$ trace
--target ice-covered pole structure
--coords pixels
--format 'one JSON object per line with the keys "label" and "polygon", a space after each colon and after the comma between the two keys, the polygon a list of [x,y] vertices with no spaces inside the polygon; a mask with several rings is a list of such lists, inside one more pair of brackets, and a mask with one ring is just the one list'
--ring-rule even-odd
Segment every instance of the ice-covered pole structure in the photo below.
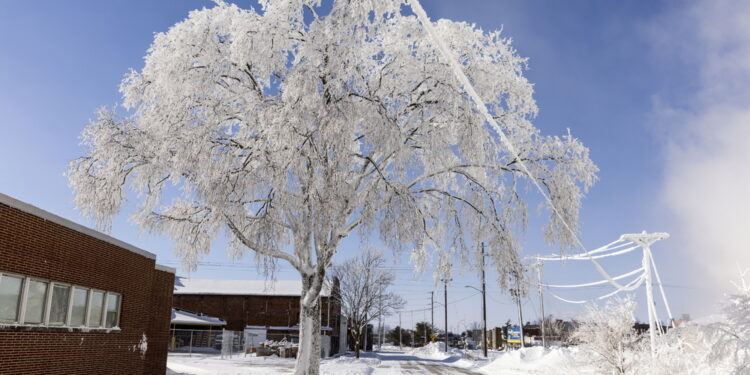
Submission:
{"label": "ice-covered pole structure", "polygon": [[[641,246],[643,250],[643,257],[642,262],[646,286],[647,305],[649,320],[649,331],[651,351],[652,356],[655,356],[656,324],[659,324],[654,303],[652,279],[651,278],[652,262],[651,258],[650,245],[657,241],[665,239],[670,236],[666,233],[647,233],[644,231],[639,234],[625,234],[621,236],[621,240],[630,241]],[[661,290],[666,306],[666,297],[664,297],[663,288]]]}

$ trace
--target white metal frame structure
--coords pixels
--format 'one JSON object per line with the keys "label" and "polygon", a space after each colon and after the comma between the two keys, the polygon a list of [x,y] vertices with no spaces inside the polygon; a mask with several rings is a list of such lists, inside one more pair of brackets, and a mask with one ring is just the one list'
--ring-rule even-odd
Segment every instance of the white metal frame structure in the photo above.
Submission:
{"label": "white metal frame structure", "polygon": [[[541,287],[554,288],[580,288],[606,284],[612,284],[616,289],[609,293],[595,298],[595,300],[602,300],[610,297],[622,291],[632,291],[637,289],[645,283],[649,323],[649,331],[652,356],[655,352],[655,345],[656,335],[664,333],[657,314],[654,300],[652,272],[656,277],[656,282],[659,288],[671,326],[674,321],[663,287],[660,277],[651,253],[650,246],[657,241],[669,238],[669,233],[646,233],[645,231],[639,234],[624,234],[616,241],[596,249],[584,253],[572,255],[560,255],[538,256],[532,258],[542,263],[548,261],[590,260],[626,254],[641,248],[643,254],[641,267],[621,275],[593,282],[578,284],[546,284],[541,282],[541,274],[538,275],[539,285],[541,294]],[[564,302],[577,304],[589,302],[594,300],[569,300],[550,292],[553,297]],[[634,279],[624,285],[619,284],[615,280],[625,279],[637,275]],[[537,267],[537,272],[541,273],[541,267]]]}

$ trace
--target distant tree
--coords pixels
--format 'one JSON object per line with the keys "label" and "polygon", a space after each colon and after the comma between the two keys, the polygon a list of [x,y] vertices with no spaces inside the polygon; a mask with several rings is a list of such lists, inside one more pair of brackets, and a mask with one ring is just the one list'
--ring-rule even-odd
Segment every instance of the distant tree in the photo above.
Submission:
{"label": "distant tree", "polygon": [[355,257],[346,261],[339,265],[334,266],[332,274],[340,280],[340,291],[339,295],[342,313],[346,318],[350,327],[355,349],[355,357],[359,358],[364,330],[369,323],[392,314],[406,303],[400,296],[389,290],[395,279],[395,275],[390,271],[384,268],[386,262],[382,252],[366,250]]}
{"label": "distant tree", "polygon": [[403,0],[334,1],[324,14],[319,0],[260,1],[260,8],[245,9],[217,0],[217,6],[190,12],[187,19],[154,36],[142,69],[128,73],[120,85],[125,113],[101,109],[81,136],[89,154],[72,162],[67,173],[79,209],[106,230],[129,195],[142,201],[132,219],[145,230],[169,235],[186,263],[193,268],[200,256],[209,252],[214,239],[223,233],[233,254],[251,250],[270,275],[280,259],[297,269],[303,284],[300,299],[300,350],[296,367],[297,374],[319,374],[320,291],[341,241],[356,230],[362,239],[377,238],[395,251],[408,250],[420,270],[429,250],[438,252],[443,267],[457,258],[467,259],[474,240],[483,239],[502,282],[519,257],[518,233],[523,233],[528,209],[521,192],[532,180],[544,188],[558,210],[550,215],[544,238],[565,248],[573,245],[582,194],[594,183],[597,167],[590,161],[588,148],[569,134],[562,137],[543,136],[531,123],[537,112],[532,85],[522,76],[527,64],[499,32],[485,32],[468,23],[443,20],[434,23],[437,35],[448,42],[448,48],[458,59],[474,88],[517,152],[511,153],[505,140],[488,123],[416,17],[402,10]]}
{"label": "distant tree", "polygon": [[418,322],[415,326],[415,330],[416,340],[420,346],[431,341],[431,336],[434,332],[433,328],[429,322]]}
{"label": "distant tree", "polygon": [[[410,345],[412,336],[411,335],[411,331],[407,329],[403,329],[399,326],[396,326],[394,329],[389,331],[387,335],[387,340],[394,345],[400,345],[398,344],[406,345]],[[398,335],[400,330],[400,336]]]}
{"label": "distant tree", "polygon": [[582,349],[595,354],[588,359],[603,372],[613,371],[619,374],[625,374],[629,371],[634,360],[633,353],[637,351],[640,338],[634,328],[636,321],[633,314],[635,304],[633,296],[623,298],[615,298],[609,301],[604,308],[592,304],[587,307],[587,312],[580,322],[579,326],[573,334],[572,339],[579,343]]}

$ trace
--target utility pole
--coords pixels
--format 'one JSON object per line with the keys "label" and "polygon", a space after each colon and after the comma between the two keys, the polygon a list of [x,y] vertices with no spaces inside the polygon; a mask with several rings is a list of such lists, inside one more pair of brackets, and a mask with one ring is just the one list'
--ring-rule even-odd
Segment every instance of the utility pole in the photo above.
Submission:
{"label": "utility pole", "polygon": [[540,259],[536,264],[537,271],[538,285],[539,298],[540,302],[541,316],[541,328],[542,340],[543,348],[546,348],[545,327],[545,320],[544,305],[542,285],[542,279],[541,275],[543,263]]}
{"label": "utility pole", "polygon": [[449,280],[445,278],[444,283],[444,305],[445,319],[444,317],[445,323],[445,351],[447,354],[449,345],[448,334],[448,312],[447,291],[447,285]]}
{"label": "utility pole", "polygon": [[[642,247],[643,253],[642,265],[644,270],[644,274],[646,287],[648,315],[649,315],[649,330],[651,350],[652,357],[655,356],[656,326],[657,322],[656,313],[653,296],[653,288],[651,276],[651,268],[652,264],[651,257],[650,245],[657,241],[665,239],[670,236],[665,233],[647,233],[644,231],[640,234],[626,234],[621,236],[621,239],[631,241]],[[668,306],[662,290],[662,295],[668,310]],[[671,312],[667,312],[669,313],[671,318]]]}
{"label": "utility pole", "polygon": [[483,345],[483,354],[486,359],[488,357],[487,340],[487,325],[486,302],[486,294],[485,271],[485,262],[484,258],[485,254],[484,249],[484,241],[481,244],[481,266],[482,288],[482,297],[483,319],[483,329],[482,333]]}
{"label": "utility pole", "polygon": [[401,351],[402,349],[402,326],[401,313],[399,310],[399,347]]}
{"label": "utility pole", "polygon": [[[415,347],[414,342],[416,334],[417,334],[416,325],[415,326],[415,331],[414,329],[410,335],[411,337],[411,347],[413,348]],[[412,309],[411,314],[411,324],[414,324],[414,312]]]}
{"label": "utility pole", "polygon": [[435,326],[434,323],[434,291],[431,291],[431,328],[433,331]]}
{"label": "utility pole", "polygon": [[379,296],[380,307],[379,310],[379,325],[378,329],[379,339],[379,350],[383,351],[382,350],[383,334],[383,320],[382,322],[383,314],[383,308],[382,310],[383,304],[382,291],[381,289]]}
{"label": "utility pole", "polygon": [[521,292],[520,279],[522,270],[513,270],[512,274],[514,278],[514,285],[512,290],[511,288],[511,293],[517,303],[519,324],[520,343],[521,347],[525,347],[524,339],[523,322],[522,310],[521,299]]}

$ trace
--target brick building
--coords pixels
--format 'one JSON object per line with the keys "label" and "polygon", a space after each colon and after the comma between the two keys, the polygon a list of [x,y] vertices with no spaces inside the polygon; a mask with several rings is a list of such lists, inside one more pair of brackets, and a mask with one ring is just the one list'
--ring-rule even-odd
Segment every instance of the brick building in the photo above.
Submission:
{"label": "brick building", "polygon": [[[299,300],[302,287],[301,281],[291,280],[279,280],[274,282],[261,280],[215,280],[193,279],[178,277],[175,281],[173,307],[220,318],[225,321],[227,330],[251,332],[259,337],[274,340],[286,339],[295,343],[298,339],[298,328],[300,312]],[[341,320],[340,305],[335,297],[338,293],[338,282],[324,284],[321,299],[321,334],[330,340],[330,354],[338,351]]]}
{"label": "brick building", "polygon": [[155,255],[113,238],[4,195],[0,193],[0,374],[165,374],[174,274],[174,269],[155,264]]}

